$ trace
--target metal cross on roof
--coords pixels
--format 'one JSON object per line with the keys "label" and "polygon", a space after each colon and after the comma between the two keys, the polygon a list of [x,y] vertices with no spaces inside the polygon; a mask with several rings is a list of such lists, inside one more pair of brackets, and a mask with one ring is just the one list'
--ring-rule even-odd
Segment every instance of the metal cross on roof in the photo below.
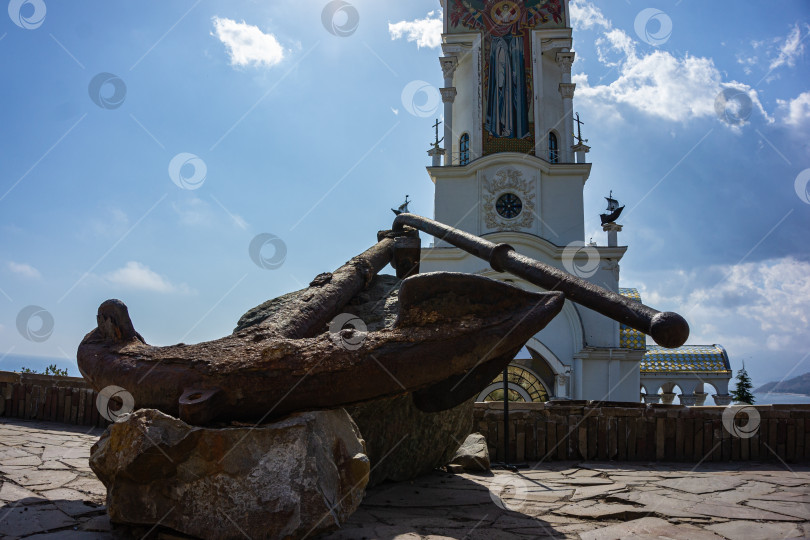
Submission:
{"label": "metal cross on roof", "polygon": [[585,122],[581,122],[578,112],[574,115],[576,116],[575,122],[577,123],[577,144],[582,144],[588,142],[588,140],[586,139],[582,139],[581,132],[581,127],[584,123]]}
{"label": "metal cross on roof", "polygon": [[439,148],[439,144],[443,141],[444,137],[443,136],[440,140],[438,134],[438,128],[441,123],[438,119],[437,117],[435,123],[432,127],[436,128],[435,129],[435,141],[433,144],[434,148]]}

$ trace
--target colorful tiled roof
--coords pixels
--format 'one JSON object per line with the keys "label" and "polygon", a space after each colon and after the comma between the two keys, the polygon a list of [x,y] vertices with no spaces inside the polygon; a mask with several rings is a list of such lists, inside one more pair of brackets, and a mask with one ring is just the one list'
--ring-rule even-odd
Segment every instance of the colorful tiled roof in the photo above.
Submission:
{"label": "colorful tiled roof", "polygon": [[[647,350],[640,364],[641,373],[732,373],[726,351],[721,345],[687,345],[672,349],[653,345],[647,346],[645,334],[639,331],[624,325],[620,325],[619,347],[638,350]],[[636,288],[620,288],[618,293],[630,299],[641,302],[641,296]]]}
{"label": "colorful tiled roof", "polygon": [[731,370],[728,357],[724,348],[719,345],[688,345],[672,349],[657,346],[648,346],[640,366],[641,373],[716,373],[731,374]]}
{"label": "colorful tiled roof", "polygon": [[[646,347],[646,337],[644,333],[629,327],[622,324],[620,326],[619,346],[623,348],[638,350],[644,350]],[[620,288],[619,293],[623,296],[636,301],[641,302],[641,298],[637,289],[633,288]]]}

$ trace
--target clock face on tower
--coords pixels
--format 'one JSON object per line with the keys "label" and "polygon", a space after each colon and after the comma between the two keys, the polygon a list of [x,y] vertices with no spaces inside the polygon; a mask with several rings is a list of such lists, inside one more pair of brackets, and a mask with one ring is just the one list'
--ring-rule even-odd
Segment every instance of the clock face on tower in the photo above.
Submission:
{"label": "clock face on tower", "polygon": [[520,198],[516,195],[512,193],[505,193],[498,198],[496,202],[496,210],[499,215],[505,218],[510,219],[517,217],[522,211],[523,204]]}

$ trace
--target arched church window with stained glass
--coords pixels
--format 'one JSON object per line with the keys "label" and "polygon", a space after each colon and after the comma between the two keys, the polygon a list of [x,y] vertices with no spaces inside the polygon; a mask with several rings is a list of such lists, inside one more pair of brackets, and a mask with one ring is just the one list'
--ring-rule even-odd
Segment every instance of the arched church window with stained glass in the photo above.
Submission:
{"label": "arched church window with stained glass", "polygon": [[470,137],[468,133],[465,133],[461,135],[459,142],[459,164],[464,165],[468,164],[470,160]]}
{"label": "arched church window with stained glass", "polygon": [[[508,398],[510,402],[546,402],[549,398],[548,392],[545,387],[536,375],[530,371],[517,365],[508,365]],[[503,401],[503,375],[501,374],[493,380],[490,384],[478,397],[476,401]]]}
{"label": "arched church window with stained glass", "polygon": [[556,134],[553,132],[549,132],[548,141],[548,154],[550,163],[559,163],[559,155],[558,140]]}

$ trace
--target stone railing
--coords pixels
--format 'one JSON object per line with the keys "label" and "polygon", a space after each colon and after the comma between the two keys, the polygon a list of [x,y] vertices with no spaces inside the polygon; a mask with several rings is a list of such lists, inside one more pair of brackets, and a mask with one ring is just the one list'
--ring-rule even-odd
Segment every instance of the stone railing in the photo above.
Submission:
{"label": "stone railing", "polygon": [[[591,460],[645,461],[680,461],[781,460],[787,462],[810,461],[810,405],[771,405],[748,407],[738,413],[736,419],[729,415],[726,407],[688,407],[676,405],[581,401],[556,401],[544,403],[510,403],[510,461]],[[19,373],[0,371],[0,416],[103,427],[111,423],[98,413],[96,405],[98,395],[82,378]],[[487,438],[492,461],[503,460],[503,403],[475,403],[473,427]]]}
{"label": "stone railing", "polygon": [[[810,405],[768,405],[729,410],[723,406],[692,407],[669,405],[582,401],[557,401],[544,403],[509,403],[509,452],[511,461],[588,460],[649,461],[685,461],[689,462],[755,460],[810,461]],[[491,460],[503,460],[503,404],[493,403],[476,403],[474,428],[487,438]]]}
{"label": "stone railing", "polygon": [[53,376],[35,374],[0,371],[0,416],[26,419],[51,421],[82,425],[104,427],[110,422],[100,415],[96,405],[97,394],[81,377]]}

